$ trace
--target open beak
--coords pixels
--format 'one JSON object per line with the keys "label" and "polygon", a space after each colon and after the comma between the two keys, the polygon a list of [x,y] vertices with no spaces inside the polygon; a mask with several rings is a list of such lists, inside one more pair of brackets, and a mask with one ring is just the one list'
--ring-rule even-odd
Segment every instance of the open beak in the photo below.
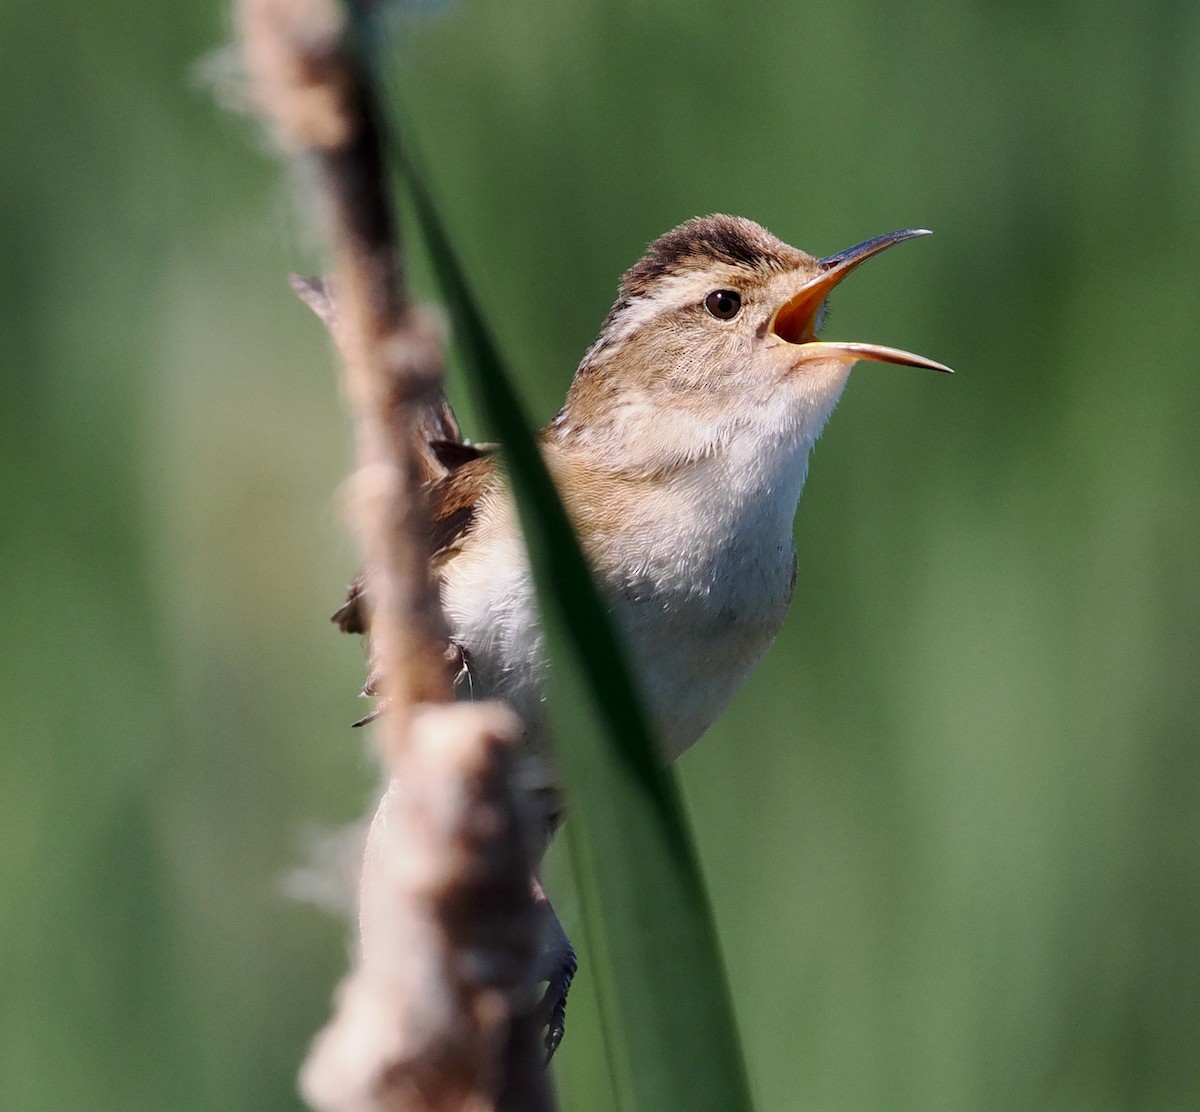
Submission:
{"label": "open beak", "polygon": [[907,229],[879,236],[819,261],[821,273],[803,286],[776,311],[769,324],[769,330],[786,342],[798,346],[801,362],[810,358],[839,359],[848,363],[869,360],[918,367],[953,374],[949,367],[910,352],[873,344],[816,340],[816,322],[821,306],[830,293],[841,281],[866,260],[903,241],[932,233],[925,229]]}

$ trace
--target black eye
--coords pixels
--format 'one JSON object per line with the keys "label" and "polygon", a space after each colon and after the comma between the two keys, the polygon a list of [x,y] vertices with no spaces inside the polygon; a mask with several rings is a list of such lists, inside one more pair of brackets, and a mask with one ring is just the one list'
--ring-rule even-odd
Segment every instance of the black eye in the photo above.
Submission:
{"label": "black eye", "polygon": [[721,289],[710,292],[706,297],[704,303],[706,309],[713,316],[722,320],[729,320],[736,316],[741,307],[741,296],[737,291]]}

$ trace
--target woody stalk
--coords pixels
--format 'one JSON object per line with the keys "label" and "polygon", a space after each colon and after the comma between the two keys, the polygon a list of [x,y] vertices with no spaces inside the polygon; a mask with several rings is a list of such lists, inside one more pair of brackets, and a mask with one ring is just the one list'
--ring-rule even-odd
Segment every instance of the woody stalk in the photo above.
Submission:
{"label": "woody stalk", "polygon": [[331,322],[344,366],[346,393],[354,415],[357,469],[349,484],[351,516],[367,570],[373,657],[388,708],[374,729],[388,787],[373,823],[360,886],[360,944],[354,966],[338,990],[335,1015],[316,1040],[301,1073],[301,1089],[310,1106],[326,1112],[550,1111],[552,1102],[537,1046],[538,1020],[529,1002],[540,924],[530,885],[529,852],[509,772],[521,724],[498,703],[455,704],[443,650],[447,635],[428,570],[417,431],[440,406],[444,354],[439,322],[407,299],[401,246],[388,192],[380,107],[367,69],[354,46],[345,9],[329,0],[241,0],[240,33],[254,100],[287,152],[310,167],[333,256],[337,319]]}

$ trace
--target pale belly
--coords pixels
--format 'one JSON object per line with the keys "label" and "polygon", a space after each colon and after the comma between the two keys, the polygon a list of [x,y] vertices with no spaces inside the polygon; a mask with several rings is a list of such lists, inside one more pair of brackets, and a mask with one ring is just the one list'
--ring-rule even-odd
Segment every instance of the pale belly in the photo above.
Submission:
{"label": "pale belly", "polygon": [[750,563],[731,561],[739,570],[722,565],[698,587],[668,591],[657,588],[630,599],[629,593],[614,607],[647,700],[666,759],[672,760],[697,741],[719,716],[769,648],[783,622],[794,585],[795,557],[789,538],[771,558]]}
{"label": "pale belly", "polygon": [[[790,533],[751,552],[730,548],[718,550],[686,569],[640,569],[640,575],[603,575],[600,582],[648,707],[665,760],[672,760],[689,747],[711,726],[772,643],[784,619],[795,581],[795,556]],[[515,545],[506,552],[492,548],[475,569],[445,585],[444,602],[454,641],[465,650],[467,665],[457,687],[461,698],[500,698],[512,705],[526,725],[529,760],[523,774],[530,787],[550,786],[555,780],[543,707],[544,648],[524,554]]]}
{"label": "pale belly", "polygon": [[[791,479],[770,482],[765,493],[754,484],[763,464],[758,452],[751,463],[738,459],[714,462],[709,473],[697,472],[694,483],[642,496],[621,514],[595,514],[589,554],[651,715],[665,760],[672,760],[692,745],[714,722],[770,646],[783,621],[796,582],[792,524],[804,470],[795,461],[778,463]],[[543,710],[544,648],[525,551],[516,528],[515,513],[507,500],[495,504],[443,581],[443,604],[454,639],[465,651],[469,666],[458,689],[463,698],[499,698],[511,704],[525,724],[528,757],[521,775],[531,788],[551,788],[555,782],[552,747]],[[714,490],[727,496],[713,501]]]}

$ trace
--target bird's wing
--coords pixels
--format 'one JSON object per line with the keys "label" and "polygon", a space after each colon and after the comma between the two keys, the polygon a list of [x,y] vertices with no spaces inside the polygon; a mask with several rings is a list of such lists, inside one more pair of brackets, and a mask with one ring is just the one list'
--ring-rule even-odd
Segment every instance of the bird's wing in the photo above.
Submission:
{"label": "bird's wing", "polygon": [[[482,453],[464,461],[441,477],[424,485],[429,514],[428,552],[431,574],[435,582],[439,581],[444,567],[462,547],[476,523],[480,504],[500,476],[493,456]],[[367,635],[368,675],[362,691],[363,696],[373,697],[379,694],[379,673],[372,657],[369,633],[369,610],[366,604],[366,576],[361,568],[348,588],[346,601],[330,618],[345,632]],[[451,638],[445,647],[445,657],[453,682],[457,685],[464,676],[469,676],[466,651]],[[377,718],[386,704],[386,700],[352,725],[361,727]]]}
{"label": "bird's wing", "polygon": [[[425,489],[430,517],[429,557],[434,575],[458,551],[473,525],[478,502],[497,474],[489,445],[473,445],[462,436],[455,414],[441,391],[419,416],[416,431],[420,476]],[[291,287],[327,327],[339,349],[343,350],[335,292],[331,280],[292,274]],[[366,583],[361,569],[348,587],[346,600],[331,618],[345,633],[366,633],[367,629],[366,609],[363,602]]]}
{"label": "bird's wing", "polygon": [[[431,571],[435,579],[440,578],[440,571],[461,549],[475,524],[480,503],[499,477],[495,458],[484,449],[475,448],[475,454],[424,487],[430,522],[427,550]],[[346,600],[331,618],[345,633],[366,633],[368,622],[363,598],[366,586],[364,573],[360,570],[348,588]]]}

